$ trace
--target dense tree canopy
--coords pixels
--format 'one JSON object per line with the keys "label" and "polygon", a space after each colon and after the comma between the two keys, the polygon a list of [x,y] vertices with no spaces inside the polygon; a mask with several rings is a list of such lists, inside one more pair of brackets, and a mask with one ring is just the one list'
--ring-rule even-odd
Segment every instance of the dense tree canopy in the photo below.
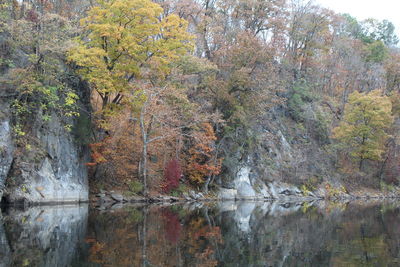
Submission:
{"label": "dense tree canopy", "polygon": [[[399,147],[396,140],[399,118],[398,98],[400,87],[400,54],[393,24],[386,20],[369,19],[360,21],[348,14],[338,14],[311,1],[199,0],[105,0],[89,1],[35,0],[18,2],[10,0],[0,4],[0,70],[17,91],[14,103],[15,128],[17,133],[26,114],[40,113],[45,120],[51,120],[48,109],[58,110],[63,118],[77,115],[77,102],[81,92],[72,92],[66,84],[72,80],[82,82],[91,89],[90,100],[93,111],[91,168],[94,183],[107,184],[113,183],[137,193],[139,188],[154,194],[165,188],[171,189],[170,194],[178,194],[187,187],[202,188],[206,192],[217,183],[222,183],[224,173],[230,179],[241,165],[251,163],[273,179],[293,175],[296,183],[315,175],[330,179],[335,176],[333,162],[346,162],[349,157],[377,173],[385,173],[384,169],[397,164]],[[303,153],[312,158],[322,156],[328,163],[320,168],[305,166]],[[20,50],[29,55],[26,61],[10,56],[14,50],[16,55]],[[174,175],[164,175],[168,169],[175,169]]]}
{"label": "dense tree canopy", "polygon": [[385,152],[385,143],[389,136],[387,132],[390,128],[393,122],[393,118],[391,114],[392,110],[392,105],[389,97],[383,96],[381,90],[376,90],[368,93],[360,93],[356,91],[349,96],[349,101],[345,108],[345,112],[344,117],[339,126],[333,130],[334,138],[338,139],[350,153],[353,158],[359,160],[361,169],[364,160],[368,159],[373,160],[380,160]]}
{"label": "dense tree canopy", "polygon": [[79,44],[69,51],[69,59],[77,64],[80,68],[79,72],[92,86],[99,94],[103,102],[103,108],[110,103],[119,104],[125,92],[131,91],[135,87],[131,83],[144,76],[155,75],[164,75],[168,73],[171,63],[180,55],[184,54],[191,49],[191,38],[187,31],[187,22],[174,14],[164,17],[162,15],[163,10],[159,5],[148,0],[103,0],[89,10],[87,17],[81,20],[81,27],[88,33],[84,40],[80,40]]}

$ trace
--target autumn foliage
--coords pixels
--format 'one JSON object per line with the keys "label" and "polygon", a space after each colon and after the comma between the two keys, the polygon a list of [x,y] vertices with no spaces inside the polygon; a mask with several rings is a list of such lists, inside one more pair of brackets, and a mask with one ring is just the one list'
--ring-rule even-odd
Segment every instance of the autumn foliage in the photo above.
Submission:
{"label": "autumn foliage", "polygon": [[[271,173],[270,179],[283,179],[278,166],[289,166],[295,170],[293,177],[301,179],[315,175],[314,171],[329,173],[341,165],[341,170],[355,171],[353,163],[359,163],[359,170],[373,170],[382,174],[391,183],[397,180],[399,169],[400,63],[400,51],[394,47],[398,42],[393,25],[388,21],[359,21],[349,15],[336,14],[309,1],[256,1],[252,0],[230,1],[195,1],[108,0],[90,1],[54,1],[48,0],[10,1],[0,4],[0,27],[5,33],[4,49],[0,51],[0,70],[6,73],[35,73],[23,95],[27,100],[19,109],[24,110],[31,99],[29,90],[40,84],[45,93],[56,83],[63,87],[72,83],[82,101],[90,100],[91,107],[87,109],[91,122],[90,140],[91,160],[85,164],[91,168],[93,181],[127,190],[132,183],[142,183],[144,195],[166,193],[178,188],[181,177],[206,192],[221,171],[223,157],[225,170],[234,172],[236,166],[251,158],[259,170],[264,169]],[[18,55],[8,56],[17,51],[25,51],[30,68],[19,70]],[[285,138],[294,153],[286,159],[276,137]],[[321,151],[321,166],[306,169],[303,163],[311,164]],[[67,72],[59,73],[57,65],[63,66],[68,64]],[[45,111],[44,105],[34,105],[34,109]],[[67,106],[78,107],[78,102],[66,102]],[[20,89],[24,83],[16,82]]]}
{"label": "autumn foliage", "polygon": [[221,169],[221,159],[217,158],[215,146],[215,142],[217,138],[212,127],[209,123],[203,123],[201,126],[201,131],[197,132],[194,138],[194,143],[193,147],[189,151],[190,157],[188,167],[188,174],[190,181],[194,183],[199,185],[204,183],[207,176],[216,175],[220,173]]}
{"label": "autumn foliage", "polygon": [[167,164],[165,168],[164,173],[163,192],[168,193],[179,186],[179,179],[181,178],[182,174],[181,166],[178,160],[176,159],[171,159]]}
{"label": "autumn foliage", "polygon": [[391,114],[392,106],[390,99],[379,90],[375,90],[368,93],[360,93],[356,91],[349,96],[349,102],[346,106],[343,121],[333,131],[333,137],[339,141],[345,151],[354,159],[359,161],[360,171],[364,160],[381,160],[385,150],[385,143],[389,136],[387,132],[392,125],[393,119]]}
{"label": "autumn foliage", "polygon": [[89,144],[89,146],[91,154],[91,161],[85,164],[88,166],[91,167],[97,166],[95,165],[103,163],[107,161],[105,157],[104,158],[105,146],[105,142],[99,142],[95,143]]}
{"label": "autumn foliage", "polygon": [[162,216],[164,224],[165,230],[165,236],[167,240],[174,244],[175,244],[179,241],[182,229],[181,223],[180,223],[178,215],[170,210],[171,209],[163,209],[162,212]]}

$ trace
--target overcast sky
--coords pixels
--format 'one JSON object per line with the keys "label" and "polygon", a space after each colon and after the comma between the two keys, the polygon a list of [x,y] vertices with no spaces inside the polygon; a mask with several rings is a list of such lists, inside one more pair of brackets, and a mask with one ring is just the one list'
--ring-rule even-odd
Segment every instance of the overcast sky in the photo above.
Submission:
{"label": "overcast sky", "polygon": [[324,7],[327,7],[339,13],[348,13],[355,17],[359,20],[363,20],[367,18],[375,18],[381,20],[386,19],[390,21],[395,25],[396,29],[397,35],[400,36],[400,0],[313,0],[317,3]]}

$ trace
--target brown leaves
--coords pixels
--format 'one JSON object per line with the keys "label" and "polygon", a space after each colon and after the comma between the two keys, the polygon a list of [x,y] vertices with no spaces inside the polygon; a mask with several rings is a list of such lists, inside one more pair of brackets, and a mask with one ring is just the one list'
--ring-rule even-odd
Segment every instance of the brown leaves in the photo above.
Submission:
{"label": "brown leaves", "polygon": [[215,142],[217,138],[212,127],[209,123],[204,123],[201,125],[202,129],[194,134],[194,145],[189,150],[190,157],[188,163],[187,172],[189,176],[190,181],[196,184],[203,184],[205,181],[205,177],[213,175],[218,175],[221,170],[221,159],[217,159],[215,148]]}

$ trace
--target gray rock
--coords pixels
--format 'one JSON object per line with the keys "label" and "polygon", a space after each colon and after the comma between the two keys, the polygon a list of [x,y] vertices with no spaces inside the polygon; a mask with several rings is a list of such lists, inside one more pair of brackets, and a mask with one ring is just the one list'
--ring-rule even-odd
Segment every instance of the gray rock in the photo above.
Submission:
{"label": "gray rock", "polygon": [[254,199],[256,196],[255,190],[253,188],[250,184],[246,182],[243,182],[239,184],[237,190],[237,198],[242,199]]}
{"label": "gray rock", "polygon": [[128,202],[134,203],[141,202],[146,202],[146,199],[142,197],[138,196],[132,196],[128,197],[124,197],[124,200]]}
{"label": "gray rock", "polygon": [[237,194],[237,190],[236,189],[232,189],[222,188],[219,190],[218,197],[219,199],[224,200],[233,200],[235,199]]}
{"label": "gray rock", "polygon": [[264,182],[259,179],[255,179],[252,185],[252,186],[256,193],[256,198],[259,199],[271,199],[272,197],[268,187],[267,186]]}
{"label": "gray rock", "polygon": [[116,201],[109,196],[105,196],[99,199],[101,200],[98,202],[103,203],[112,203]]}
{"label": "gray rock", "polygon": [[118,202],[123,202],[124,200],[124,199],[123,195],[122,195],[118,193],[111,193],[110,195],[112,199],[113,199]]}
{"label": "gray rock", "polygon": [[273,198],[278,199],[296,198],[300,198],[304,197],[301,191],[296,186],[284,183],[273,182],[273,183],[268,184],[269,189]]}
{"label": "gray rock", "polygon": [[189,194],[189,196],[193,199],[197,199],[197,195],[194,191],[190,191]]}
{"label": "gray rock", "polygon": [[30,158],[21,158],[15,159],[15,163],[11,172],[14,178],[15,183],[8,183],[5,192],[6,196],[10,202],[18,202],[22,200],[27,202],[36,203],[63,202],[79,202],[88,201],[88,192],[87,169],[84,163],[88,161],[88,152],[81,150],[72,137],[71,133],[67,132],[57,116],[53,115],[51,121],[44,127],[40,127],[34,128],[32,133],[28,133],[34,136],[38,141],[36,150],[43,152]]}
{"label": "gray rock", "polygon": [[201,192],[197,194],[197,199],[204,199],[205,198],[203,194]]}
{"label": "gray rock", "polygon": [[13,159],[14,145],[12,138],[12,131],[10,123],[10,114],[7,105],[0,103],[0,199],[1,199],[7,176],[10,170]]}
{"label": "gray rock", "polygon": [[110,208],[111,210],[115,210],[122,209],[124,206],[124,204],[120,203],[115,203],[117,204],[113,204]]}

